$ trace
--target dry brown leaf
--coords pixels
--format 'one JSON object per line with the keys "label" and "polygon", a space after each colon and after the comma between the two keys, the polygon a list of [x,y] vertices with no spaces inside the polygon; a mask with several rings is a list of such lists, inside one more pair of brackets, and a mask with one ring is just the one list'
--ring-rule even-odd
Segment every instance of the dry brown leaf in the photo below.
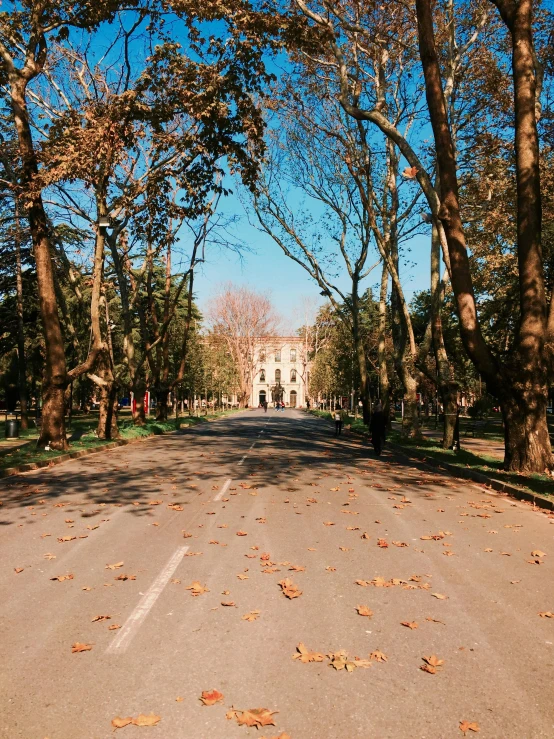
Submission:
{"label": "dry brown leaf", "polygon": [[[340,650],[334,653],[329,653],[328,656],[330,660],[329,665],[338,671],[344,669],[348,672],[352,672],[355,668],[357,666],[355,661],[349,659],[346,650]],[[369,666],[369,662],[367,666]]]}
{"label": "dry brown leaf", "polygon": [[57,581],[61,582],[67,580],[72,580],[74,579],[74,575],[70,573],[71,574],[61,575],[50,578],[50,580],[55,581]]}
{"label": "dry brown leaf", "polygon": [[254,610],[242,616],[242,620],[245,620],[251,622],[257,619],[260,613],[260,611],[258,610]]}
{"label": "dry brown leaf", "polygon": [[99,622],[112,619],[111,618],[111,615],[98,615],[93,618],[91,622]]}
{"label": "dry brown leaf", "polygon": [[93,650],[92,649],[92,645],[77,642],[72,645],[72,653],[76,653]]}
{"label": "dry brown leaf", "polygon": [[157,725],[162,718],[152,713],[148,715],[141,714],[137,717],[132,719],[131,724],[138,726],[153,726]]}
{"label": "dry brown leaf", "polygon": [[123,728],[129,725],[131,725],[133,720],[132,717],[120,718],[122,717],[115,717],[111,722],[114,729]]}
{"label": "dry brown leaf", "polygon": [[301,661],[303,663],[317,662],[321,662],[325,659],[325,655],[320,653],[312,652],[302,642],[297,645],[297,653],[293,655],[293,659]]}
{"label": "dry brown leaf", "polygon": [[359,605],[355,608],[359,615],[368,617],[372,617],[373,616],[373,612],[368,606],[364,605]]}
{"label": "dry brown leaf", "polygon": [[207,706],[211,706],[223,700],[224,696],[222,693],[215,689],[209,691],[203,691],[200,698],[203,704]]}
{"label": "dry brown leaf", "polygon": [[107,569],[114,570],[120,568],[124,565],[124,562],[122,561],[114,564],[110,564],[106,565],[105,569]]}
{"label": "dry brown leaf", "polygon": [[121,628],[121,625],[117,624],[113,624],[108,627],[108,630],[116,630]]}
{"label": "dry brown leaf", "polygon": [[194,581],[191,585],[185,587],[185,589],[190,590],[192,596],[198,596],[206,592],[209,592],[209,589],[198,581]]}
{"label": "dry brown leaf", "polygon": [[543,618],[554,618],[554,613],[550,611],[545,611],[547,612],[539,612],[539,616]]}
{"label": "dry brown leaf", "polygon": [[460,721],[459,728],[463,733],[465,737],[467,731],[477,732],[481,731],[479,725],[475,722],[470,722],[466,720]]}
{"label": "dry brown leaf", "polygon": [[235,533],[237,534],[235,535],[240,536],[247,536],[247,533],[242,531],[239,531]]}
{"label": "dry brown leaf", "polygon": [[443,600],[447,599],[448,597],[442,594],[436,593],[431,593],[432,596],[438,599]]}
{"label": "dry brown leaf", "polygon": [[540,558],[546,556],[546,553],[543,552],[539,550],[534,550],[531,552],[531,556]]}
{"label": "dry brown leaf", "polygon": [[291,599],[301,596],[302,592],[297,585],[292,582],[289,578],[285,578],[278,583],[281,588],[283,593],[287,598]]}
{"label": "dry brown leaf", "polygon": [[401,625],[411,629],[416,629],[418,628],[418,624],[415,622],[411,622],[407,621],[405,622],[401,622]]}
{"label": "dry brown leaf", "polygon": [[327,566],[325,569],[326,569],[326,571],[332,572],[336,571],[336,568],[331,566]]}
{"label": "dry brown leaf", "polygon": [[386,655],[379,650],[376,650],[370,654],[370,658],[372,661],[381,662],[386,662],[388,659]]}
{"label": "dry brown leaf", "polygon": [[273,719],[273,715],[277,712],[264,708],[251,709],[243,711],[232,708],[226,713],[226,718],[230,720],[235,719],[239,725],[244,725],[258,728],[262,726],[276,725]]}
{"label": "dry brown leaf", "polygon": [[121,581],[132,580],[136,580],[136,576],[134,575],[121,574],[113,579]]}
{"label": "dry brown leaf", "polygon": [[428,657],[422,657],[424,664],[420,666],[420,669],[430,674],[436,674],[437,670],[441,669],[444,663],[444,660],[439,659],[436,655],[432,655]]}
{"label": "dry brown leaf", "polygon": [[380,548],[388,548],[388,542],[384,539],[378,539],[377,544]]}
{"label": "dry brown leaf", "polygon": [[221,605],[225,607],[236,607],[236,603],[233,601],[227,601],[225,602],[221,602]]}
{"label": "dry brown leaf", "polygon": [[333,526],[336,524],[333,522],[323,522],[323,525],[328,526]]}
{"label": "dry brown leaf", "polygon": [[58,537],[57,540],[60,543],[68,542],[69,541],[76,540],[76,537],[74,536],[65,536],[63,537]]}

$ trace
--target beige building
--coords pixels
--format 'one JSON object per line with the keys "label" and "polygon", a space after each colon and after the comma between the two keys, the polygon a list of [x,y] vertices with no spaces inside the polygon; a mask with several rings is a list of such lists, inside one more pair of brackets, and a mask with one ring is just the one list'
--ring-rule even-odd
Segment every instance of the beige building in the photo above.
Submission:
{"label": "beige building", "polygon": [[307,350],[303,337],[272,337],[260,341],[255,351],[254,374],[250,405],[256,407],[265,402],[270,406],[274,406],[276,402],[283,402],[286,407],[305,407],[308,396],[309,376],[311,367],[307,355]]}

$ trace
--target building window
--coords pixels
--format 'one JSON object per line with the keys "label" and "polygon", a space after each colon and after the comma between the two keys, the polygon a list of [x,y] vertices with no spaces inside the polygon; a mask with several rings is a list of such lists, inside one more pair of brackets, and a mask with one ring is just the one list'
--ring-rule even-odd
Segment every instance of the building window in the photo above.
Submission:
{"label": "building window", "polygon": [[295,369],[292,369],[290,375],[290,379],[291,383],[296,383],[297,381],[297,373]]}
{"label": "building window", "polygon": [[276,384],[279,384],[281,381],[281,371],[280,369],[276,369],[275,372],[275,380]]}
{"label": "building window", "polygon": [[281,360],[281,350],[276,350],[275,353],[275,362],[280,362]]}
{"label": "building window", "polygon": [[290,352],[290,361],[292,362],[296,362],[296,349],[291,349]]}
{"label": "building window", "polygon": [[266,380],[265,374],[265,370],[262,369],[260,372],[260,382],[265,382]]}
{"label": "building window", "polygon": [[261,350],[259,356],[260,363],[261,362],[265,362],[266,360],[266,355],[265,350]]}

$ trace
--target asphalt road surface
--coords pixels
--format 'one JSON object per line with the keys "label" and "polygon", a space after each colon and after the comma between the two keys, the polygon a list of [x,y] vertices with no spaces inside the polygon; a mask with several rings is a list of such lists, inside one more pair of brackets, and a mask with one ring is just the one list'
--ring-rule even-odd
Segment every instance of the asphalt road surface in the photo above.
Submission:
{"label": "asphalt road surface", "polygon": [[[0,736],[7,739],[134,739],[247,739],[251,737],[413,739],[446,739],[477,735],[481,739],[552,739],[554,735],[554,619],[540,614],[554,613],[554,517],[386,452],[378,461],[365,442],[347,433],[336,442],[330,424],[297,411],[281,413],[252,411],[176,434],[153,439],[0,482],[0,618]],[[201,694],[216,689],[224,697],[213,705],[202,705]],[[293,660],[300,642],[314,655]],[[112,724],[115,718],[136,720],[119,729]],[[274,713],[241,713],[262,708]],[[75,643],[91,649],[72,652]],[[374,615],[359,615],[362,605]]]}

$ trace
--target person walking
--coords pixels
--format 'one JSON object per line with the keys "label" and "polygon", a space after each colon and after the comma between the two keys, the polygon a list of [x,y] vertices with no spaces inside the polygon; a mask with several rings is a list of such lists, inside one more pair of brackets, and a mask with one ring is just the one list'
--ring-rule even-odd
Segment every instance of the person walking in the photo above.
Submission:
{"label": "person walking", "polygon": [[334,412],[335,428],[335,438],[341,435],[344,420],[346,416],[346,412],[342,409],[340,405],[337,405]]}
{"label": "person walking", "polygon": [[381,403],[379,400],[375,405],[370,422],[371,441],[377,456],[381,456],[382,448],[386,438],[386,420]]}

